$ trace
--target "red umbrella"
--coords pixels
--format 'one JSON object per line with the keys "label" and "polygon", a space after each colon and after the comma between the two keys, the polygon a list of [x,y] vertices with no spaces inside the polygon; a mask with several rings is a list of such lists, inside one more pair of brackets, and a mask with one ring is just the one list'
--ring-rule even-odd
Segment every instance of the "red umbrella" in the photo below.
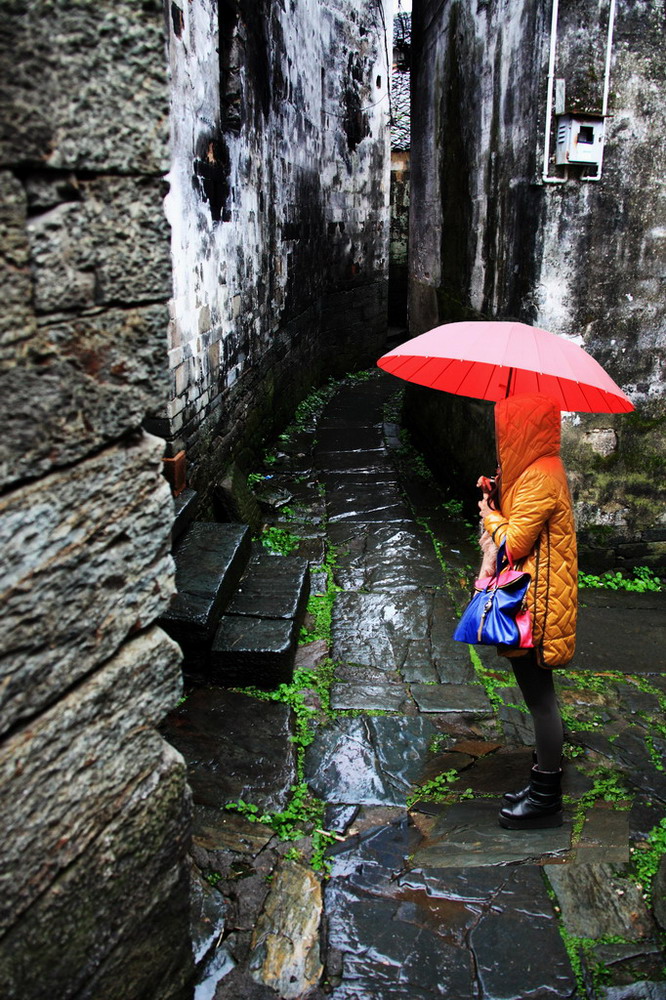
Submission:
{"label": "red umbrella", "polygon": [[513,394],[540,393],[553,399],[563,410],[602,413],[631,412],[634,405],[598,363],[580,347],[567,339],[538,328],[515,322],[470,321],[445,324],[412,339],[381,357],[377,363],[380,368],[403,379],[436,389],[466,396],[495,401]]}

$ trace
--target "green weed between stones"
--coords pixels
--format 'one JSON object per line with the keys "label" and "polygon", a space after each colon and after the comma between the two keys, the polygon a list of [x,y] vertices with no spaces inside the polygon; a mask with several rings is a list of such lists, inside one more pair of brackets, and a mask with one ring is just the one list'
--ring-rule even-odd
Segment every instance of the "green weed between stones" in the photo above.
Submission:
{"label": "green weed between stones", "polygon": [[590,776],[593,780],[593,786],[582,794],[573,804],[575,808],[572,827],[572,845],[575,846],[579,840],[584,824],[587,811],[599,801],[614,803],[616,808],[620,811],[628,811],[631,807],[633,796],[626,787],[620,775],[615,771],[602,767],[597,767],[591,771]]}
{"label": "green weed between stones", "polygon": [[460,778],[460,774],[454,768],[438,775],[414,789],[407,798],[406,803],[408,809],[412,808],[415,804],[422,801],[437,802],[452,804],[463,800],[477,797],[472,789],[468,787],[463,790],[453,789],[452,787]]}
{"label": "green weed between stones", "polygon": [[[491,704],[496,711],[505,706],[505,702],[500,693],[500,689],[507,687],[507,676],[501,673],[492,671],[487,669],[482,662],[476,650],[473,646],[469,646],[469,653],[472,664],[480,684],[484,687],[488,698]],[[522,710],[521,706],[515,706]]]}
{"label": "green weed between stones", "polygon": [[331,638],[332,610],[336,595],[343,590],[334,583],[334,568],[337,563],[337,553],[335,547],[328,542],[327,546],[325,562],[312,570],[313,574],[326,573],[326,588],[324,592],[311,594],[308,601],[307,609],[313,623],[310,628],[302,627],[298,642],[305,644],[318,640],[326,640],[330,646]]}
{"label": "green weed between stones", "polygon": [[580,588],[600,588],[614,590],[622,590],[634,592],[645,592],[650,591],[657,592],[662,590],[661,580],[647,567],[642,566],[633,568],[633,577],[625,577],[622,571],[607,571],[600,575],[590,574],[579,571],[578,577]]}
{"label": "green weed between stones", "polygon": [[296,549],[300,544],[301,540],[299,536],[288,530],[277,526],[265,526],[259,539],[263,546],[269,551],[275,554],[284,555],[288,555]]}
{"label": "green weed between stones", "polygon": [[322,829],[325,807],[325,803],[313,795],[304,779],[304,761],[306,749],[314,739],[313,722],[318,714],[318,710],[306,704],[306,693],[315,691],[322,710],[326,715],[330,714],[330,690],[335,668],[333,661],[325,660],[316,670],[300,669],[295,672],[291,684],[281,684],[275,691],[266,691],[253,687],[237,689],[240,693],[262,700],[276,701],[289,705],[295,716],[295,733],[291,738],[296,750],[296,769],[298,782],[290,787],[291,797],[285,810],[280,812],[264,812],[257,806],[240,799],[226,805],[225,809],[239,813],[251,821],[270,826],[282,841],[297,840],[310,834],[312,838],[312,854],[310,862],[313,869],[327,875],[330,866],[325,858],[325,850],[335,840],[335,836]]}
{"label": "green weed between stones", "polygon": [[643,893],[646,902],[650,905],[652,901],[653,882],[660,865],[661,859],[666,852],[666,816],[650,832],[646,840],[630,848],[631,856],[630,874]]}
{"label": "green weed between stones", "polygon": [[407,798],[407,808],[411,808],[417,801],[444,801],[450,792],[450,786],[459,779],[459,773],[454,769],[442,773],[412,791]]}

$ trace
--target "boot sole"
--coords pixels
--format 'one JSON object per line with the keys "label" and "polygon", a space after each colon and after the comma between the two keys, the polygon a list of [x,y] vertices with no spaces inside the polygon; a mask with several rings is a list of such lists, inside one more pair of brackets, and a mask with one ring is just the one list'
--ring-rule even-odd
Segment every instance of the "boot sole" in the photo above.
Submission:
{"label": "boot sole", "polygon": [[499,823],[503,828],[513,830],[529,830],[554,828],[562,826],[563,822],[563,814],[560,810],[560,812],[548,815],[527,818],[521,820],[505,817],[500,812],[499,819]]}

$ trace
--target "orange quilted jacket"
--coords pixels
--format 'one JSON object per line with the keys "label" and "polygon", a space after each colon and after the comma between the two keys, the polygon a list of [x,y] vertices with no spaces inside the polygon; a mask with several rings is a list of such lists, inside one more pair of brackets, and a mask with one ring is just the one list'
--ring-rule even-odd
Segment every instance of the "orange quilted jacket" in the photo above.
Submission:
{"label": "orange quilted jacket", "polygon": [[495,408],[496,438],[501,475],[500,511],[490,513],[484,520],[484,526],[498,545],[505,540],[513,561],[519,561],[532,578],[528,595],[534,643],[541,663],[547,667],[565,666],[574,655],[577,608],[577,555],[575,529],[571,500],[565,472],[559,455],[561,422],[559,408],[547,397],[535,394],[511,396],[497,403]]}

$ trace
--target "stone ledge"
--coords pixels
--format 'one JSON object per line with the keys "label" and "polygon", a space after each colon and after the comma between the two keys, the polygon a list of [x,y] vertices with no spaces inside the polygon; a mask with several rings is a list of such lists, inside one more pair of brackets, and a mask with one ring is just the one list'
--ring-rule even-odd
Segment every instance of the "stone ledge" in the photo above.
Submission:
{"label": "stone ledge", "polygon": [[127,643],[112,660],[37,719],[3,743],[0,749],[0,788],[5,799],[12,802],[10,822],[13,836],[5,842],[0,883],[0,928],[6,928],[83,853],[126,806],[137,783],[143,781],[165,752],[163,742],[153,727],[176,702],[181,690],[180,649],[160,630],[155,628]]}
{"label": "stone ledge", "polygon": [[0,663],[0,731],[42,708],[115,653],[128,634],[151,623],[165,609],[173,590],[173,563],[168,549],[173,507],[168,485],[158,472],[164,442],[144,435],[135,441],[114,446],[71,469],[58,472],[0,498],[0,535],[4,560],[4,606],[0,629],[3,657]]}

